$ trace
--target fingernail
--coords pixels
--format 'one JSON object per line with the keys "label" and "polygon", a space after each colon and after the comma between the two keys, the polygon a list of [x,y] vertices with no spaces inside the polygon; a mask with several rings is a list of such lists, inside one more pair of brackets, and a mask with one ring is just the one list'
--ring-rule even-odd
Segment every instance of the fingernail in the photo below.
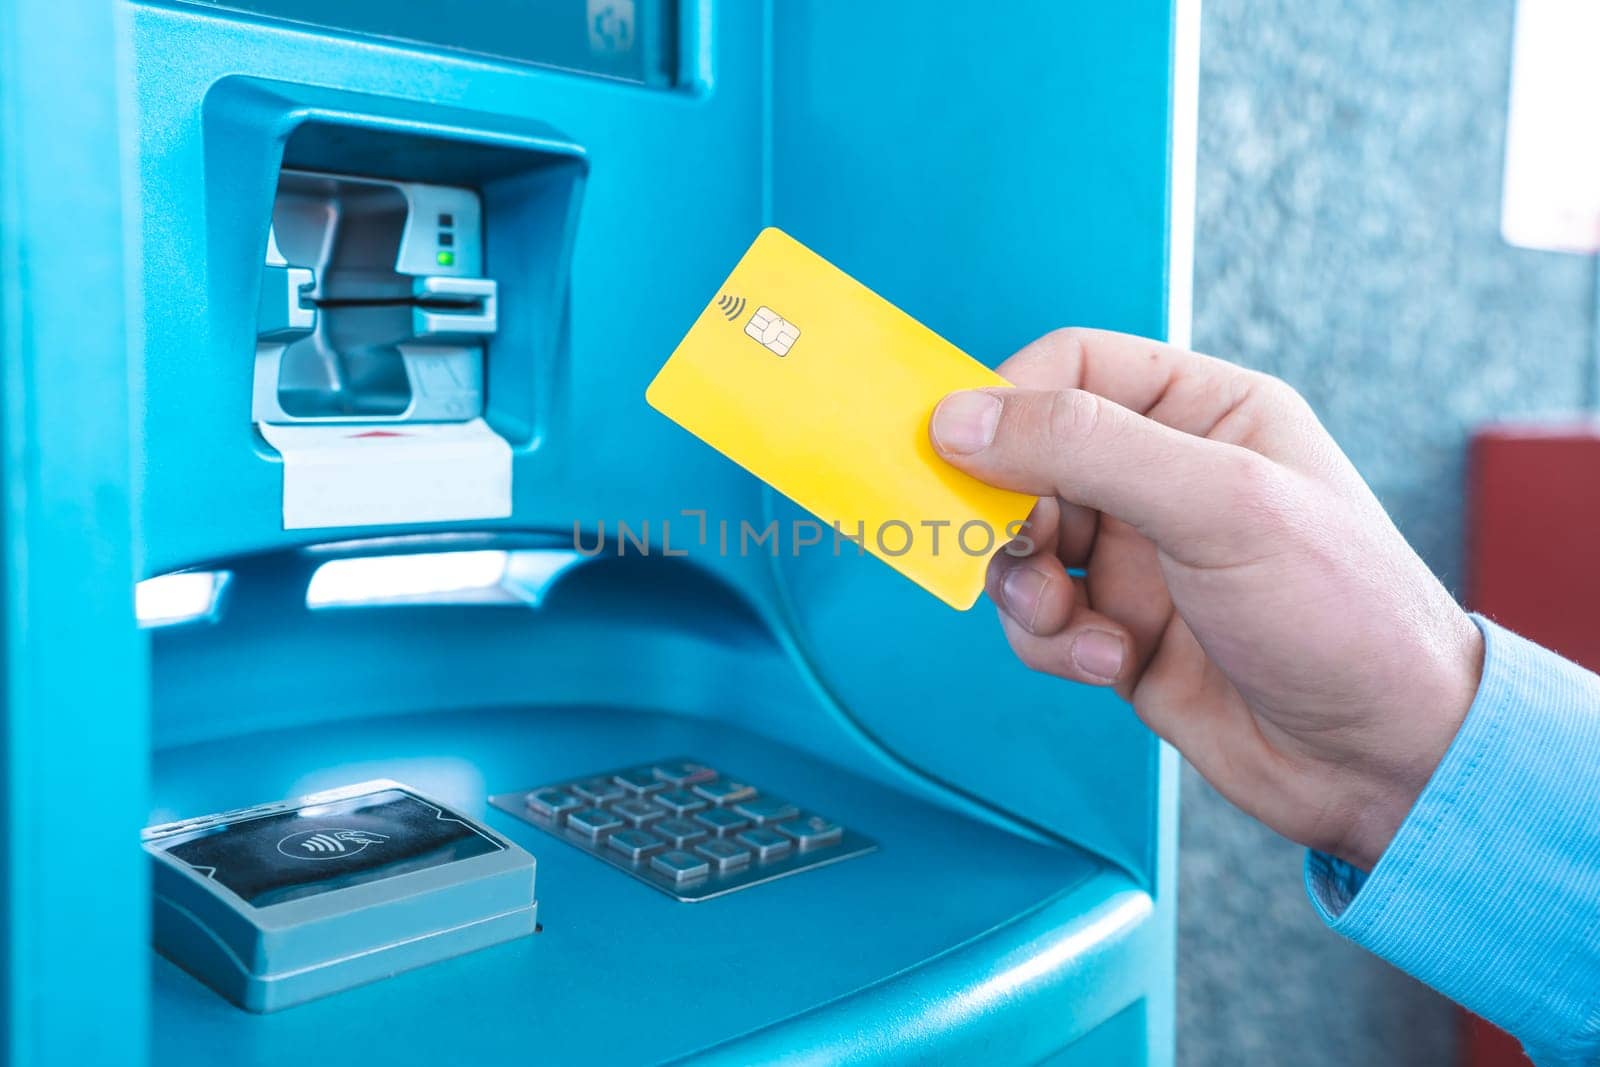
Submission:
{"label": "fingernail", "polygon": [[986,448],[993,442],[1002,408],[1000,398],[980,391],[965,391],[948,395],[936,408],[932,420],[932,436],[943,452],[958,454],[970,454]]}
{"label": "fingernail", "polygon": [[1071,648],[1072,659],[1079,669],[1088,675],[1109,681],[1114,680],[1119,676],[1124,659],[1123,642],[1117,635],[1105,631],[1091,630],[1081,634],[1075,639]]}
{"label": "fingernail", "polygon": [[1027,566],[1015,566],[1007,573],[1002,582],[1002,592],[1007,612],[1031,631],[1037,614],[1042,592],[1048,579],[1034,568]]}

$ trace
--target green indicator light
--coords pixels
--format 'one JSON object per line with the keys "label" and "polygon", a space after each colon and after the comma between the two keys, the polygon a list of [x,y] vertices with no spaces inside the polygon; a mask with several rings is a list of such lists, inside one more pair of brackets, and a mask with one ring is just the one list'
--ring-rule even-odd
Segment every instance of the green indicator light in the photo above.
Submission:
{"label": "green indicator light", "polygon": [[438,265],[446,267],[453,266],[455,261],[455,254],[450,251],[442,250],[437,252],[436,259]]}

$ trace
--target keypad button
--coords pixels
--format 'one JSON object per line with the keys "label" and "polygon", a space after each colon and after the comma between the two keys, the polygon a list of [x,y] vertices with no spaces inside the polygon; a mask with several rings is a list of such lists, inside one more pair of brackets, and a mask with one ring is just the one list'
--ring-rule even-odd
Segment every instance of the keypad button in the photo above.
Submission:
{"label": "keypad button", "polygon": [[654,766],[653,771],[656,777],[676,787],[684,787],[700,782],[707,781],[716,777],[717,772],[706,765],[690,761],[672,761]]}
{"label": "keypad button", "polygon": [[667,813],[658,806],[643,798],[636,797],[614,803],[609,809],[633,826],[640,827],[654,820],[664,817]]}
{"label": "keypad button", "polygon": [[769,827],[754,827],[739,834],[737,840],[752,849],[760,860],[765,861],[776,859],[791,851],[793,844],[790,838]]}
{"label": "keypad button", "polygon": [[675,815],[682,815],[708,808],[708,802],[685,789],[672,789],[653,795],[652,800]]}
{"label": "keypad button", "polygon": [[566,820],[568,827],[591,837],[622,827],[624,824],[622,819],[611,812],[598,808],[590,807],[571,813]]}
{"label": "keypad button", "polygon": [[719,778],[714,780],[697,784],[692,787],[692,791],[716,805],[725,805],[755,797],[756,790],[747,784],[724,778]]}
{"label": "keypad button", "polygon": [[730,871],[746,866],[751,861],[751,851],[730,841],[718,838],[701,842],[694,847],[694,852],[708,859],[719,873]]}
{"label": "keypad button", "polygon": [[750,820],[746,817],[728,809],[714,808],[699,813],[694,817],[696,821],[704,825],[719,837],[724,836],[750,825]]}
{"label": "keypad button", "polygon": [[632,794],[648,794],[666,788],[667,783],[655,777],[649,768],[636,768],[619,772],[612,777],[614,781]]}
{"label": "keypad button", "polygon": [[773,797],[762,796],[735,805],[735,810],[759,824],[765,824],[784,821],[795,818],[800,814],[798,808],[789,803]]}
{"label": "keypad button", "polygon": [[548,818],[558,819],[566,813],[582,807],[583,802],[570,794],[554,787],[530,792],[525,799],[528,808]]}
{"label": "keypad button", "polygon": [[609,836],[607,845],[634,860],[638,860],[666,848],[666,843],[647,831],[634,829],[616,831]]}
{"label": "keypad button", "polygon": [[706,876],[710,870],[708,860],[682,850],[673,849],[653,856],[649,862],[652,869],[671,878],[676,882],[685,882]]}
{"label": "keypad button", "polygon": [[707,828],[684,817],[672,816],[655,823],[651,828],[652,832],[670,841],[675,847],[684,848],[696,841],[706,838],[709,833]]}
{"label": "keypad button", "polygon": [[842,836],[842,827],[820,816],[813,815],[798,820],[779,824],[776,829],[794,839],[801,849],[808,849],[837,843]]}
{"label": "keypad button", "polygon": [[624,796],[624,789],[610,777],[600,777],[576,783],[571,787],[574,793],[594,804],[600,804]]}

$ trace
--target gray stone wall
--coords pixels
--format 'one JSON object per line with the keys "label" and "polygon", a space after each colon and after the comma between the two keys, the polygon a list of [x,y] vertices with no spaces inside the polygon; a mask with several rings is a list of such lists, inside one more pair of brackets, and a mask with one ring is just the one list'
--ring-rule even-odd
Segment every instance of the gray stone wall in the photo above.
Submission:
{"label": "gray stone wall", "polygon": [[[1512,249],[1499,238],[1498,220],[1513,7],[1511,0],[1344,0],[1204,0],[1196,277],[1195,346],[1284,377],[1306,394],[1415,546],[1452,588],[1461,590],[1463,449],[1472,427],[1490,419],[1577,407],[1589,386],[1595,304],[1595,265],[1590,259]],[[1186,1067],[1250,1064],[1448,1064],[1455,1045],[1454,1010],[1432,993],[1324,930],[1302,896],[1299,850],[1234,811],[1188,770],[1183,787],[1179,984],[1179,1063]]]}

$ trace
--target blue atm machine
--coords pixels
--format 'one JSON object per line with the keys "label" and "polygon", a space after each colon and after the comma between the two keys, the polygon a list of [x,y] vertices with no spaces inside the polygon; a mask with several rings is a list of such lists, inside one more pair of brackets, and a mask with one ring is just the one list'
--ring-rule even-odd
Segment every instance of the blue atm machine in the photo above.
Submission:
{"label": "blue atm machine", "polygon": [[992,9],[930,0],[319,0],[15,0],[0,7],[0,512],[4,551],[3,915],[0,1016],[6,1062],[22,1067],[100,1064],[1171,1063],[1173,1034],[1176,761],[1113,695],[1031,674],[1012,659],[988,607],[954,613],[868,556],[738,540],[803,513],[644,405],[644,387],[761,226],[776,224],[991,365],[1043,331],[1074,322],[1183,340],[1187,327],[1197,10],[1188,0],[1033,0]]}

